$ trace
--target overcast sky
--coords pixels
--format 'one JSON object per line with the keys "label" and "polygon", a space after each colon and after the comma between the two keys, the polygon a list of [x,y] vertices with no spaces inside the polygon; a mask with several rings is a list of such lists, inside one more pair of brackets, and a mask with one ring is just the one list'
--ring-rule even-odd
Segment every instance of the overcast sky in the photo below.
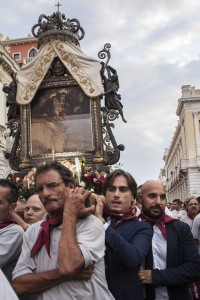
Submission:
{"label": "overcast sky", "polygon": [[[105,43],[112,43],[110,65],[118,70],[120,85],[119,94],[121,94],[125,118],[129,121],[125,125],[120,117],[115,124],[114,133],[118,144],[124,144],[126,150],[121,153],[120,162],[125,170],[131,172],[139,185],[150,178],[157,179],[160,170],[164,165],[163,159],[164,149],[169,147],[178,119],[176,112],[178,100],[181,96],[181,86],[188,84],[200,89],[200,62],[199,58],[200,48],[200,0],[103,0],[99,1],[95,0],[62,0],[60,10],[68,19],[78,18],[86,33],[85,38],[81,42],[81,48],[89,56],[97,58],[97,54],[103,47]],[[55,0],[0,0],[1,5],[0,16],[0,31],[5,37],[15,38],[28,36],[33,25],[37,23],[40,14],[50,15],[57,9]]]}

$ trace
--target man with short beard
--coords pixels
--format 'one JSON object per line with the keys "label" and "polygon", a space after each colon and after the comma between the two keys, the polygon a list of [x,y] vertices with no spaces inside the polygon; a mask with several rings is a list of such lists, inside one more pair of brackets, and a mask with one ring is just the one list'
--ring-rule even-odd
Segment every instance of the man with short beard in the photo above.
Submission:
{"label": "man with short beard", "polygon": [[154,233],[152,241],[152,248],[148,254],[145,261],[145,269],[139,271],[138,275],[142,283],[145,284],[146,298],[148,300],[187,300],[191,299],[188,287],[188,283],[196,280],[199,278],[200,270],[200,257],[196,248],[188,225],[178,220],[166,215],[164,211],[166,203],[166,194],[165,187],[160,182],[153,180],[149,180],[143,184],[141,192],[142,208],[143,212],[141,217],[144,222],[150,222],[153,227]]}

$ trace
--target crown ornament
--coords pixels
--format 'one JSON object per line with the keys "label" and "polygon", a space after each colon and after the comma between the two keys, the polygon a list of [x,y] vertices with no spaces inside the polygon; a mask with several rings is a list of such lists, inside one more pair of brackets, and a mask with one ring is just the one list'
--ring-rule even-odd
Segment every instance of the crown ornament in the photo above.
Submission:
{"label": "crown ornament", "polygon": [[31,31],[34,37],[38,38],[38,45],[39,47],[43,44],[53,39],[58,39],[64,41],[70,41],[75,44],[79,46],[79,40],[83,39],[85,35],[85,31],[84,30],[81,26],[79,20],[75,18],[71,19],[66,19],[65,14],[62,14],[59,10],[59,6],[61,6],[62,5],[58,3],[56,6],[58,6],[58,11],[53,13],[51,16],[46,16],[45,14],[41,14],[38,19],[38,23],[33,26]]}

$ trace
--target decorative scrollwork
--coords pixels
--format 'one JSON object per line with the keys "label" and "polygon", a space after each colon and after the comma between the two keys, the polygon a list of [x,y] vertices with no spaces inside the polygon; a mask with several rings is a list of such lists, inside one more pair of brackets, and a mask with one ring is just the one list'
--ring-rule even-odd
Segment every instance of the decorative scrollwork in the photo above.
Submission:
{"label": "decorative scrollwork", "polygon": [[10,136],[15,137],[19,126],[19,121],[17,120],[14,121],[9,123],[7,123],[8,127],[9,128],[11,132]]}
{"label": "decorative scrollwork", "polygon": [[105,106],[100,106],[103,113],[102,120],[103,147],[105,159],[106,164],[114,164],[119,161],[120,155],[120,151],[122,151],[126,148],[122,145],[117,145],[116,141],[112,132],[112,128],[114,128],[114,122],[120,115],[123,121],[127,122],[124,117],[123,112],[123,106],[121,102],[121,96],[117,93],[119,88],[119,82],[117,73],[115,69],[108,65],[109,59],[110,61],[111,56],[110,52],[111,44],[107,43],[102,50],[98,52],[98,57],[103,60],[107,58],[106,62],[101,62],[102,66],[101,71],[101,75],[104,88],[104,95]]}
{"label": "decorative scrollwork", "polygon": [[82,28],[78,19],[72,18],[74,19],[69,20],[71,19],[69,19],[66,21],[70,23],[69,24],[68,26],[65,26],[65,30],[66,28],[67,30],[69,25],[69,28],[71,28],[71,30],[73,33],[77,33],[80,30],[81,35],[79,35],[79,40],[82,40],[84,38],[85,34],[85,32],[83,28]]}
{"label": "decorative scrollwork", "polygon": [[126,148],[122,145],[117,145],[116,141],[112,132],[112,129],[110,128],[114,128],[114,124],[109,122],[110,120],[114,121],[117,117],[118,119],[118,112],[115,111],[111,112],[107,109],[106,108],[102,108],[103,114],[102,134],[103,136],[103,145],[105,157],[105,160],[106,164],[114,164],[118,162],[120,157],[120,151],[122,151]]}
{"label": "decorative scrollwork", "polygon": [[20,141],[20,108],[17,102],[16,101],[16,95],[17,87],[16,74],[11,74],[13,80],[8,86],[4,86],[2,90],[7,94],[6,105],[7,108],[8,106],[7,121],[7,127],[10,131],[9,136],[11,136],[14,140],[11,151],[9,152],[5,152],[5,158],[9,160],[10,167],[14,170],[19,170],[18,165],[20,160],[20,156],[21,148],[19,147]]}
{"label": "decorative scrollwork", "polygon": [[119,88],[119,81],[118,77],[117,72],[115,69],[108,65],[109,60],[111,56],[110,53],[110,49],[111,45],[109,44],[104,44],[104,49],[99,52],[98,55],[99,58],[105,58],[107,53],[108,58],[106,62],[107,63],[101,62],[102,66],[101,71],[101,75],[103,83],[104,89],[105,103],[105,107],[109,109],[110,110],[117,110],[121,116],[122,120],[126,123],[127,122],[124,117],[123,112],[123,106],[121,102],[121,95],[117,93]]}
{"label": "decorative scrollwork", "polygon": [[[107,116],[108,121],[112,121],[116,120],[119,116],[119,112],[115,110],[109,110]],[[113,127],[114,129],[114,125],[113,123]]]}
{"label": "decorative scrollwork", "polygon": [[[85,31],[84,30],[81,26],[79,20],[75,18],[71,19],[66,19],[65,14],[61,14],[61,12],[57,11],[58,12],[54,12],[51,16],[46,16],[45,14],[41,14],[38,19],[38,23],[33,26],[31,31],[32,31],[33,36],[39,39],[40,43],[45,41],[47,37],[48,36],[55,36],[59,37],[66,36],[73,37],[77,40],[81,40],[83,39],[85,35]],[[46,37],[45,39],[42,38]]]}
{"label": "decorative scrollwork", "polygon": [[21,141],[20,137],[21,133],[20,126],[20,122],[19,120],[15,120],[15,121],[8,123],[7,126],[10,129],[12,134],[9,135],[12,135],[14,137],[14,141],[11,152],[10,153],[8,152],[5,153],[5,157],[9,160],[9,164],[12,169],[16,171],[20,171],[19,164],[21,160],[20,158],[21,152]]}
{"label": "decorative scrollwork", "polygon": [[107,60],[105,64],[106,65],[107,65],[111,57],[110,51],[111,45],[112,44],[106,43],[104,46],[103,50],[99,51],[98,53],[98,57],[101,59],[105,59],[107,56]]}
{"label": "decorative scrollwork", "polygon": [[13,81],[7,86],[5,85],[2,90],[7,94],[6,105],[7,108],[8,106],[8,110],[7,117],[8,123],[12,122],[20,118],[20,110],[19,106],[16,101],[17,84],[16,79],[16,75],[14,74],[12,74]]}

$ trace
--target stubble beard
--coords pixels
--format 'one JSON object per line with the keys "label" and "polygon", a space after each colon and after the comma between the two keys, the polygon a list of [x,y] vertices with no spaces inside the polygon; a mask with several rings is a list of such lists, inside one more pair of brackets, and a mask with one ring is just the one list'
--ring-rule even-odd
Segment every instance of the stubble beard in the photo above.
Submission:
{"label": "stubble beard", "polygon": [[[164,208],[159,206],[155,206],[150,208],[146,208],[143,204],[142,212],[143,210],[144,215],[152,219],[158,219],[162,218],[162,217],[164,214]],[[151,210],[153,209],[159,209],[160,212],[159,213],[155,213]]]}

